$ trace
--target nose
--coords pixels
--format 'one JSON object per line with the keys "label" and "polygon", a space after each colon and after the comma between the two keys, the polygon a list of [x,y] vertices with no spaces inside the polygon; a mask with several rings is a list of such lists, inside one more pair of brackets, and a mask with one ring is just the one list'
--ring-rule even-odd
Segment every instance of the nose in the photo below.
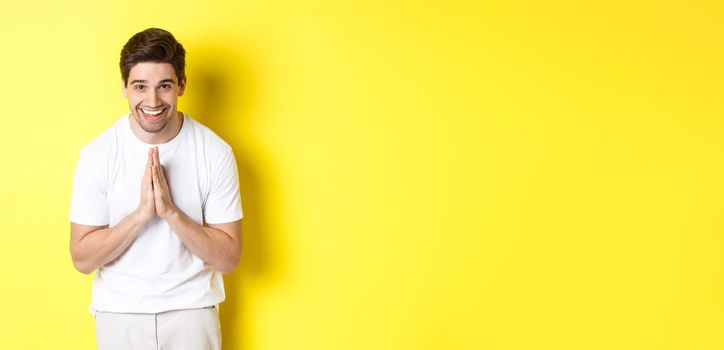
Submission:
{"label": "nose", "polygon": [[149,95],[148,93],[147,103],[149,107],[158,107],[160,99],[159,94],[159,92],[155,89],[149,89]]}

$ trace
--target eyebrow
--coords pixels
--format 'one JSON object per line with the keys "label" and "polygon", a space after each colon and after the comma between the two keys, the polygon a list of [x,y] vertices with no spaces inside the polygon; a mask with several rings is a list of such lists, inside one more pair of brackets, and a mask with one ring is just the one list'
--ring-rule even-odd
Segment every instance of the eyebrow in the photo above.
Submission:
{"label": "eyebrow", "polygon": [[[171,79],[166,79],[159,81],[159,84],[166,83],[174,83],[175,85],[175,81]],[[145,84],[149,82],[146,80],[134,80],[129,83],[131,84],[140,83]]]}

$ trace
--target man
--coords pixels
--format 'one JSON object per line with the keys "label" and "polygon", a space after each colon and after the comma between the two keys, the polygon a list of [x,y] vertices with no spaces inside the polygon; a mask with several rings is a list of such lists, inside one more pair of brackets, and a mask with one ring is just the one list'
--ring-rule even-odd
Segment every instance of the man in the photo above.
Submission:
{"label": "man", "polygon": [[70,212],[71,230],[70,249],[75,267],[86,275],[97,270],[93,283],[91,310],[96,319],[96,339],[100,349],[219,349],[222,342],[217,307],[225,298],[222,274],[231,272],[238,265],[241,251],[241,209],[236,162],[231,147],[209,129],[177,109],[177,101],[186,88],[185,50],[170,33],[161,29],[151,28],[132,36],[122,49],[120,62],[123,96],[128,99],[130,111],[81,150],[74,177]]}

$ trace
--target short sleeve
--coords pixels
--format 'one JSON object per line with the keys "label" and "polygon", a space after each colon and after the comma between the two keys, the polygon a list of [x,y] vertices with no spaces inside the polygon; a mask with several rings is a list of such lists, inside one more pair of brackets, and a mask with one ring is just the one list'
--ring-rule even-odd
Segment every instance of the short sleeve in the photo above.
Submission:
{"label": "short sleeve", "polygon": [[103,165],[99,159],[93,159],[88,152],[81,150],[79,158],[74,172],[71,198],[70,213],[69,217],[70,221],[79,224],[91,226],[101,226],[109,224],[109,206],[107,194],[107,185],[106,176]]}
{"label": "short sleeve", "polygon": [[243,215],[241,204],[239,186],[238,171],[236,161],[232,150],[229,148],[217,163],[211,168],[210,175],[210,188],[204,208],[204,219],[206,223],[217,224],[231,222],[242,219]]}

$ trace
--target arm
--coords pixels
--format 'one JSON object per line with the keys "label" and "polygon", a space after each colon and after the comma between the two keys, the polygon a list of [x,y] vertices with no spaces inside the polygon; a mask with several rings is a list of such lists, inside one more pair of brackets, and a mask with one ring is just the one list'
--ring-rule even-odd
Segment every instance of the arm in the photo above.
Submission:
{"label": "arm", "polygon": [[227,274],[233,271],[239,264],[241,253],[241,220],[220,224],[207,224],[208,227],[204,227],[198,224],[181,211],[175,208],[175,211],[166,218],[167,222],[183,243],[193,254],[223,274]]}
{"label": "arm", "polygon": [[151,169],[153,162],[152,153],[149,151],[146,169],[142,182],[139,207],[113,227],[106,226],[93,226],[83,225],[71,222],[71,229],[70,250],[74,265],[82,273],[89,274],[99,267],[108,263],[118,258],[140,233],[147,222],[155,216],[155,208]]}
{"label": "arm", "polygon": [[71,232],[70,249],[74,265],[77,270],[85,274],[89,274],[99,267],[108,263],[116,259],[135,239],[141,231],[145,223],[136,212],[135,212],[122,220],[116,225],[112,227],[104,226],[91,226],[83,225],[71,222]]}
{"label": "arm", "polygon": [[153,154],[152,177],[156,212],[159,217],[166,221],[182,242],[193,254],[223,274],[227,274],[233,271],[239,263],[241,252],[241,220],[219,224],[209,224],[205,227],[198,224],[175,206],[171,199],[169,187],[163,169],[158,158],[158,151],[154,149]]}

